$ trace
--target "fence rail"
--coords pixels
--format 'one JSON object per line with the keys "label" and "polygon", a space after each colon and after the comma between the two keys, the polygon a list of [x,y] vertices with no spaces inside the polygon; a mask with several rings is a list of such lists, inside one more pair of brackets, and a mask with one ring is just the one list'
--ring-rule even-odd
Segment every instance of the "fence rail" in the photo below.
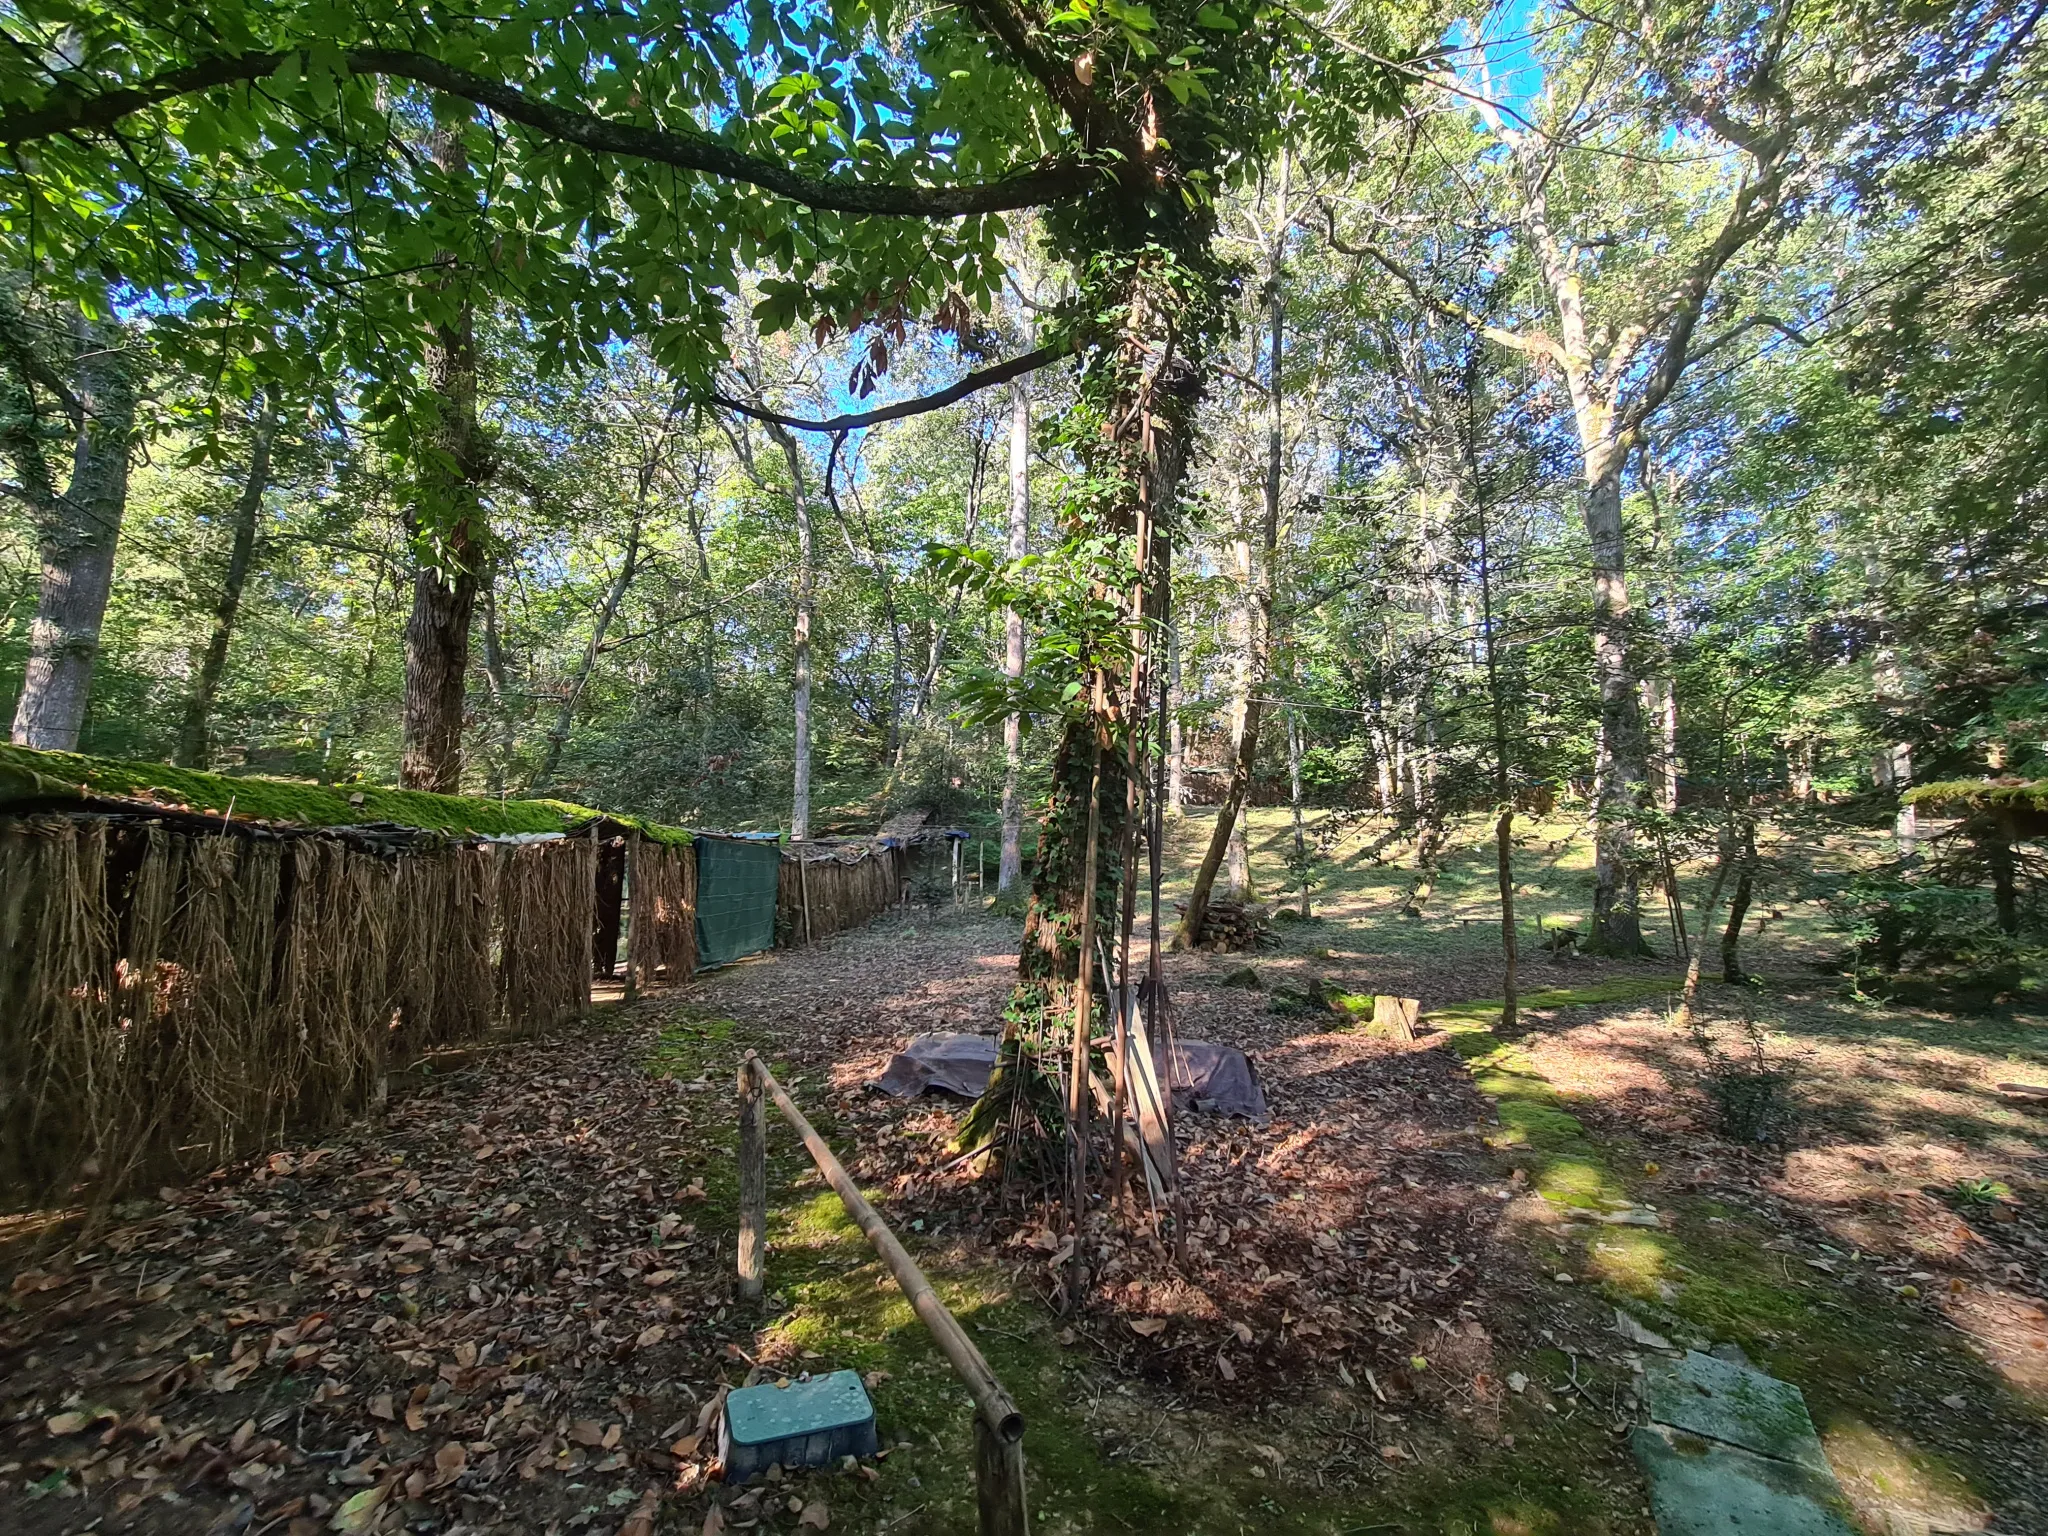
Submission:
{"label": "fence rail", "polygon": [[769,1098],[796,1131],[818,1169],[876,1251],[975,1401],[977,1499],[980,1536],[1023,1536],[1029,1531],[1023,1449],[1024,1417],[963,1328],[938,1297],[925,1275],[764,1063],[748,1051],[738,1073],[740,1224],[738,1251],[739,1292],[745,1298],[759,1297],[765,1282],[767,1198],[765,1106]]}

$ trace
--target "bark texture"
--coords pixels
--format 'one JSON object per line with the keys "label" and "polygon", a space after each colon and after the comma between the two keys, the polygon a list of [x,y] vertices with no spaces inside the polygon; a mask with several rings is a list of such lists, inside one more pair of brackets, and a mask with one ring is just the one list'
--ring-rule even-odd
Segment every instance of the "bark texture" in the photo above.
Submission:
{"label": "bark texture", "polygon": [[[75,750],[86,713],[125,506],[136,414],[138,365],[119,327],[71,316],[59,347],[70,355],[53,367],[9,295],[5,302],[4,342],[8,366],[0,372],[0,447],[13,462],[37,528],[41,572],[38,602],[30,633],[29,657],[10,735],[16,744],[55,750]],[[35,386],[56,386],[68,421],[72,460],[67,486],[59,493],[43,447],[55,435],[46,427]]]}
{"label": "bark texture", "polygon": [[[448,317],[431,326],[425,353],[425,450],[416,461],[416,499],[408,525],[421,554],[407,626],[400,777],[404,787],[448,794],[460,790],[465,696],[479,567],[488,536],[477,492],[489,474],[490,454],[477,417],[478,378],[473,305],[461,276],[451,270],[444,291],[453,297]],[[468,169],[459,123],[436,128],[430,147],[437,166],[453,174]]]}

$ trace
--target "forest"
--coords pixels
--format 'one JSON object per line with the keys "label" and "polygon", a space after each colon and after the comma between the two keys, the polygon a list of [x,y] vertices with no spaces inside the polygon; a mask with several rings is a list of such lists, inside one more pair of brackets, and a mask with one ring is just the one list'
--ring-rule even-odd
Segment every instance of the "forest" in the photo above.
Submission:
{"label": "forest", "polygon": [[[971,1525],[972,1457],[916,1343],[841,1277],[861,1237],[811,1210],[795,1152],[772,1164],[775,1254],[807,1267],[763,1311],[716,1268],[643,1256],[731,1242],[725,1101],[740,1048],[773,1060],[1024,1403],[1036,1530],[1704,1532],[1743,1496],[1681,1484],[1655,1382],[1715,1360],[1792,1384],[1812,1452],[1730,1451],[1821,1469],[1792,1530],[2048,1532],[2048,65],[2041,0],[1530,0],[1397,6],[1366,0],[496,0],[7,1],[0,25],[0,691],[14,702],[0,823],[82,759],[225,776],[224,831],[279,779],[376,807],[384,790],[585,807],[608,828],[775,834],[790,852],[871,845],[885,826],[954,831],[859,932],[778,929],[776,954],[641,1000],[629,958],[621,1029],[406,1094],[380,1129],[300,1126],[361,1189],[165,1183],[174,1282],[251,1207],[310,1232],[345,1204],[403,1234],[522,1208],[562,1270],[429,1303],[382,1280],[193,1301],[256,1319],[393,1318],[425,1371],[462,1322],[513,1360],[592,1329],[581,1386],[524,1386],[530,1415],[376,1377],[302,1357],[282,1399],[193,1365],[230,1417],[179,1450],[177,1389],[130,1413],[40,1382],[34,1315],[93,1267],[34,1224],[86,1195],[5,1204],[0,1261],[15,1274],[0,1499],[29,1529],[186,1529],[197,1485],[235,1531],[797,1527],[933,1532]],[[851,1362],[916,1454],[760,1496],[706,1478],[725,1391]],[[574,1236],[576,1195],[481,1193],[459,1159],[572,1123],[622,1189],[657,1154],[714,1179],[658,1198],[659,1237]],[[1175,1106],[1162,1160],[1136,1102],[1161,1041],[1201,1035],[1245,1056],[1273,1118]],[[968,1104],[875,1101],[868,1084],[913,1035],[995,1035],[993,1076]],[[689,1278],[628,1330],[560,1298],[618,1267]],[[43,889],[0,892],[0,985],[38,944]],[[33,1029],[0,1024],[0,1111],[34,1100]],[[282,1120],[264,1181],[315,1163]],[[330,1460],[301,1488],[311,1406]]]}

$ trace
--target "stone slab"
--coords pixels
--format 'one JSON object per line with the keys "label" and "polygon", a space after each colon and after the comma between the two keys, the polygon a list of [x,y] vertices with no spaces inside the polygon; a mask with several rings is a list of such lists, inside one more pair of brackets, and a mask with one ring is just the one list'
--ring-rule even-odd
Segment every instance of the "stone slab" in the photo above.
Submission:
{"label": "stone slab", "polygon": [[1765,1457],[1796,1464],[1832,1482],[1832,1475],[1799,1388],[1741,1363],[1689,1350],[1679,1360],[1651,1360],[1645,1369],[1648,1415],[1651,1422]]}
{"label": "stone slab", "polygon": [[1858,1536],[1846,1517],[1846,1507],[1832,1475],[1660,1425],[1648,1425],[1633,1430],[1630,1444],[1649,1484],[1652,1509],[1660,1536]]}

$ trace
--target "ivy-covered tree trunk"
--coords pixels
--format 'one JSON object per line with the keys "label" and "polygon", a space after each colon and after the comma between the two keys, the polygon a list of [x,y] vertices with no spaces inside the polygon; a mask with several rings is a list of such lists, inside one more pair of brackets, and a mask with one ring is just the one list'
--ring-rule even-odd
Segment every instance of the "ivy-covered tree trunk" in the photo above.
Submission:
{"label": "ivy-covered tree trunk", "polygon": [[269,483],[276,414],[273,404],[264,404],[252,436],[248,470],[231,516],[231,546],[208,640],[188,696],[174,760],[180,766],[204,769],[211,756],[211,723],[215,701],[224,672],[247,578],[252,565],[263,498]]}
{"label": "ivy-covered tree trunk", "polygon": [[[75,751],[87,708],[126,501],[130,451],[137,415],[137,364],[119,327],[73,316],[67,329],[71,358],[53,366],[9,296],[5,301],[4,345],[7,366],[0,371],[0,449],[11,459],[37,526],[41,580],[26,669],[10,736],[17,745]],[[59,493],[44,450],[55,435],[45,427],[37,398],[38,386],[58,397],[70,424],[72,463],[67,487]]]}

